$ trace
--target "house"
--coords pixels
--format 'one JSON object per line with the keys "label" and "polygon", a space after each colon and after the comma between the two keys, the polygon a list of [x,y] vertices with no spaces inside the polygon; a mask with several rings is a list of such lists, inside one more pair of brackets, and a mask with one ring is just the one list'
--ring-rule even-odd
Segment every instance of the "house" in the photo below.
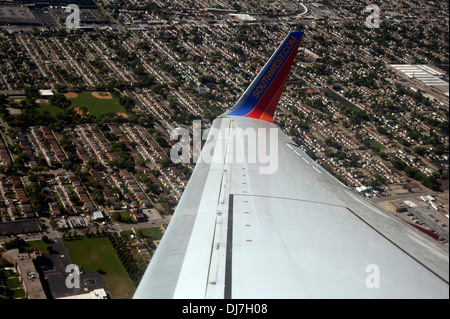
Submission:
{"label": "house", "polygon": [[91,213],[93,213],[95,210],[96,209],[93,203],[89,201],[85,201],[87,202],[84,202],[83,207],[82,207],[84,211]]}
{"label": "house", "polygon": [[103,221],[104,219],[104,218],[103,214],[99,211],[94,211],[92,214],[92,220],[95,221]]}
{"label": "house", "polygon": [[145,221],[145,215],[139,210],[137,210],[133,209],[132,211],[131,209],[132,216],[134,220],[138,222],[142,222]]}
{"label": "house", "polygon": [[308,94],[313,95],[317,95],[320,93],[316,90],[311,88],[307,90]]}
{"label": "house", "polygon": [[61,215],[61,211],[60,211],[58,203],[55,201],[50,203],[49,202],[50,214],[51,212],[52,216],[57,217]]}

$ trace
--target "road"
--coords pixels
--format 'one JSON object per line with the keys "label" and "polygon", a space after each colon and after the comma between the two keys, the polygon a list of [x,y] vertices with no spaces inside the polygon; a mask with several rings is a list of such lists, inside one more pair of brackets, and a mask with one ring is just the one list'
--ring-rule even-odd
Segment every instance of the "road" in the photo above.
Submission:
{"label": "road", "polygon": [[[147,218],[147,222],[131,223],[130,224],[111,222],[106,222],[104,226],[96,224],[89,222],[88,225],[89,233],[92,233],[99,229],[103,227],[106,231],[111,232],[119,232],[134,229],[140,228],[142,229],[147,228],[158,227],[162,225],[170,223],[171,216],[167,216],[163,218]],[[47,229],[49,230],[36,233],[26,234],[19,234],[7,236],[0,236],[0,244],[10,241],[16,238],[21,238],[26,241],[34,241],[41,240],[44,235],[48,236],[48,238],[52,240],[60,238],[63,238],[63,234],[68,232],[65,232],[51,229],[51,228],[46,220]],[[86,231],[83,229],[79,229],[75,230],[82,234]]]}
{"label": "road", "polygon": [[441,194],[436,192],[426,191],[428,192],[409,193],[394,195],[387,197],[376,197],[369,199],[371,202],[376,203],[384,202],[389,201],[393,202],[401,200],[411,200],[412,197],[416,198],[420,201],[420,196],[425,196],[429,195],[434,196]]}
{"label": "road", "polygon": [[114,227],[116,230],[118,227],[119,231],[122,231],[134,229],[141,228],[141,229],[146,228],[158,227],[165,224],[168,224],[170,220],[169,219],[165,219],[165,220],[152,221],[135,223],[131,224],[119,224]]}
{"label": "road", "polygon": [[434,217],[430,216],[432,214],[428,214],[419,208],[417,207],[411,207],[407,210],[426,224],[432,229],[437,232],[440,236],[445,238],[449,241],[449,231],[438,223]]}

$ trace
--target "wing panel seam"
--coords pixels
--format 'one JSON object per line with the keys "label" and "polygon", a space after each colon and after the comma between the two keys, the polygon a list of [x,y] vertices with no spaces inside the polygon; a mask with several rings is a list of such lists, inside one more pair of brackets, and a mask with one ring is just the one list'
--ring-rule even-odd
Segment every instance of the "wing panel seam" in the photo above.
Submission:
{"label": "wing panel seam", "polygon": [[225,276],[225,282],[224,295],[224,299],[232,299],[232,263],[233,229],[233,205],[234,195],[230,193],[229,198],[229,206],[228,213],[227,232],[226,257]]}
{"label": "wing panel seam", "polygon": [[434,271],[432,270],[421,262],[416,258],[387,237],[360,216],[351,210],[350,208],[346,207],[346,209],[350,212],[356,217],[385,239],[416,262],[429,271],[438,278],[445,282],[447,284],[449,284],[449,282]]}

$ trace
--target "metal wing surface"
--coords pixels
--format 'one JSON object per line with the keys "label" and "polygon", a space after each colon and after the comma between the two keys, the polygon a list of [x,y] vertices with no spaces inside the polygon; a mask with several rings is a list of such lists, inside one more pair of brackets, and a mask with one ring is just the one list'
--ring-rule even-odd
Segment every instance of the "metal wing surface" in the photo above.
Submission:
{"label": "metal wing surface", "polygon": [[[448,298],[448,254],[435,241],[403,222],[365,200],[342,184],[312,160],[272,123],[241,117],[224,117],[216,120],[213,125],[221,134],[221,140],[209,140],[212,144],[210,150],[214,154],[214,147],[223,148],[210,163],[202,162],[198,163],[167,230],[136,292],[135,298]],[[268,163],[249,163],[247,151],[253,149],[246,143],[245,133],[249,129],[270,134],[277,130],[278,153],[271,156],[272,165],[278,160],[276,174],[261,174],[261,167],[268,168]],[[245,158],[245,162],[232,161],[231,156]],[[235,144],[230,142],[229,135],[237,136]],[[379,282],[373,282],[379,274]],[[261,140],[271,141],[267,136]],[[241,128],[233,131],[226,128]]]}
{"label": "metal wing surface", "polygon": [[[277,101],[288,75],[274,72],[272,79],[266,77],[286,45],[295,49],[291,52],[287,50],[283,60],[287,63],[298,47],[302,34],[292,32],[278,49],[234,108],[214,121],[202,153],[165,234],[140,283],[134,298],[376,298],[449,298],[449,267],[448,252],[437,242],[406,223],[365,200],[341,183],[305,154],[273,121],[272,102]],[[262,105],[248,99],[259,89],[261,97],[270,95]],[[268,85],[264,90],[260,89],[265,77]],[[278,67],[278,72],[285,72],[283,64]],[[299,41],[287,45],[292,37]]]}

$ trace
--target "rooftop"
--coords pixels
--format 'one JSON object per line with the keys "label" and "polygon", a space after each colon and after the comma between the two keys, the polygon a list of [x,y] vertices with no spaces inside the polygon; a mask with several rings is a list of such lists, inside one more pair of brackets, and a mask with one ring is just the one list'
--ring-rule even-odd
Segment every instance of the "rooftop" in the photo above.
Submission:
{"label": "rooftop", "polygon": [[38,91],[40,96],[53,96],[54,94],[52,90],[50,89],[42,89]]}
{"label": "rooftop", "polygon": [[449,83],[441,79],[445,74],[437,70],[426,65],[397,64],[389,65],[407,76],[418,80],[422,82],[426,85],[434,87],[445,93],[449,94]]}
{"label": "rooftop", "polygon": [[40,24],[36,18],[33,14],[27,7],[9,6],[0,6],[0,23],[3,24]]}
{"label": "rooftop", "polygon": [[58,299],[108,299],[108,296],[105,290],[103,288],[101,289],[97,289],[84,294],[81,294],[72,296],[57,298]]}

